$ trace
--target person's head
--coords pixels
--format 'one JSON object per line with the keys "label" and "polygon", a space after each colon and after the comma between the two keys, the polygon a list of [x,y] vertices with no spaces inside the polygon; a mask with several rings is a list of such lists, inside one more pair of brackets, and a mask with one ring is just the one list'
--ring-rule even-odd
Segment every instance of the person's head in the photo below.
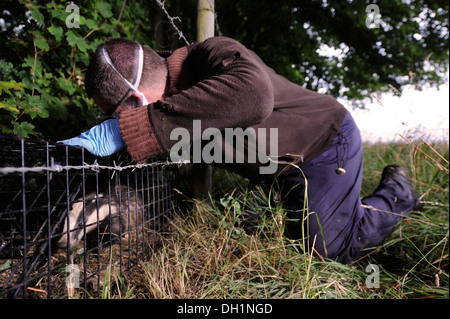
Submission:
{"label": "person's head", "polygon": [[92,57],[85,76],[85,86],[88,96],[93,98],[96,103],[108,114],[119,113],[124,110],[144,105],[161,99],[164,93],[167,77],[167,65],[165,59],[149,47],[127,39],[115,38],[108,38],[105,43],[99,46]]}

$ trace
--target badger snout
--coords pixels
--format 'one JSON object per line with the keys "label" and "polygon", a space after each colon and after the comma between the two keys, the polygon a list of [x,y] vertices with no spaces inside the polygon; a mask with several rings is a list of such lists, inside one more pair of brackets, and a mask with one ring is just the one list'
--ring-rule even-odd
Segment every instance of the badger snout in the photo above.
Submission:
{"label": "badger snout", "polygon": [[67,246],[67,242],[66,238],[63,238],[67,236],[63,235],[62,236],[59,240],[58,239],[57,246],[60,248],[66,248]]}
{"label": "badger snout", "polygon": [[[78,238],[81,233],[81,237],[82,236],[82,232],[80,231],[71,231],[69,235],[69,239],[70,247],[75,247],[81,240],[81,238]],[[67,233],[64,232],[63,234],[58,241],[57,246],[60,248],[67,248],[68,244],[68,240]]]}

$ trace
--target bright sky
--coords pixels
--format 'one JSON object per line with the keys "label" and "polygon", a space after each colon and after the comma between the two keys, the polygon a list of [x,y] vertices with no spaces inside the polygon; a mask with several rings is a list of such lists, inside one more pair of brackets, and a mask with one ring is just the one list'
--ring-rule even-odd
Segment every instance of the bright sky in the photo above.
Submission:
{"label": "bright sky", "polygon": [[404,140],[397,134],[401,134],[409,138],[420,137],[428,142],[439,141],[444,141],[449,142],[449,84],[447,83],[438,89],[430,88],[419,91],[409,88],[404,90],[401,97],[396,97],[388,94],[379,96],[379,102],[375,99],[371,104],[367,105],[367,110],[353,110],[350,105],[347,107],[351,112],[361,131],[363,141],[368,142],[374,142],[378,141],[387,142]]}
{"label": "bright sky", "polygon": [[[375,99],[367,104],[365,110],[353,110],[352,106],[344,100],[339,100],[351,112],[361,131],[362,137],[364,142],[387,142],[405,140],[398,135],[401,134],[409,138],[415,138],[422,137],[426,142],[441,141],[449,142],[449,82],[437,88],[425,88],[421,91],[416,90],[412,87],[403,89],[402,97],[395,96],[392,94],[385,94],[378,96],[379,102]],[[345,44],[341,44],[339,48],[335,48],[322,44],[317,53],[330,59],[337,59],[340,63],[348,49]],[[448,71],[445,78],[449,78]]]}

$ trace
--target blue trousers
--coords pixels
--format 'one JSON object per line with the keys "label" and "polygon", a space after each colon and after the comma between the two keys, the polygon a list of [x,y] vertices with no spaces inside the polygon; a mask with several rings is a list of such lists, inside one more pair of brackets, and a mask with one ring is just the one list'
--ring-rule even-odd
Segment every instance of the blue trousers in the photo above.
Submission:
{"label": "blue trousers", "polygon": [[[297,239],[307,238],[311,250],[325,258],[333,259],[343,263],[349,263],[364,256],[381,244],[391,233],[399,220],[413,209],[415,203],[409,199],[400,199],[395,189],[379,187],[373,194],[361,200],[360,195],[363,174],[362,155],[362,145],[360,132],[350,113],[348,113],[338,135],[325,152],[310,162],[301,167],[301,171],[296,170],[280,178],[278,182],[282,187],[285,208],[287,212],[286,233],[288,237]],[[346,173],[339,175],[336,171],[339,167],[344,168]]]}

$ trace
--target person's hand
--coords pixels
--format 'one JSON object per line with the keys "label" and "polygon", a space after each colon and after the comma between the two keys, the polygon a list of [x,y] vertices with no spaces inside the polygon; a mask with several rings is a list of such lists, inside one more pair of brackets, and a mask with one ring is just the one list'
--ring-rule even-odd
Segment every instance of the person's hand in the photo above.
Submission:
{"label": "person's hand", "polygon": [[94,155],[103,157],[104,156],[108,156],[120,150],[125,147],[120,131],[118,123],[118,119],[112,119],[104,121],[100,124],[93,127],[79,136],[58,142],[73,146],[80,146],[86,149]]}

